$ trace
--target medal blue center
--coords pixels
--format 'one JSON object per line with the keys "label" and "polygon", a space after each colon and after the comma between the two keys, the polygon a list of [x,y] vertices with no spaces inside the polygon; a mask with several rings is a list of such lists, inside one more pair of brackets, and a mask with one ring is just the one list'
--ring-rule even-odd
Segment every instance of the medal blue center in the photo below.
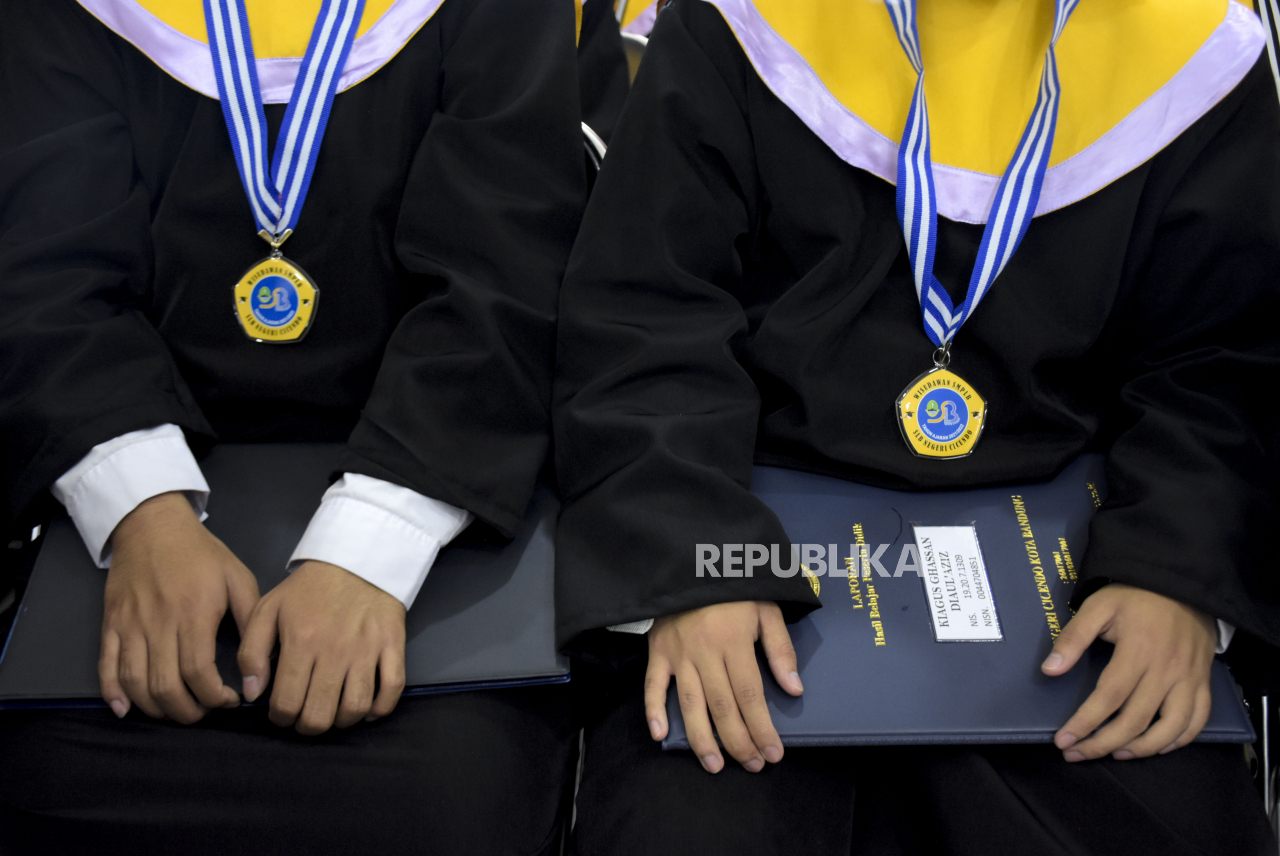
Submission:
{"label": "medal blue center", "polygon": [[296,288],[288,279],[277,275],[268,275],[260,280],[253,288],[249,302],[254,317],[263,324],[270,327],[281,327],[293,320],[297,313],[300,301]]}
{"label": "medal blue center", "polygon": [[917,415],[917,423],[922,433],[930,440],[936,443],[948,443],[960,437],[970,422],[970,415],[965,401],[961,395],[952,389],[944,388],[937,388],[926,393],[921,400]]}

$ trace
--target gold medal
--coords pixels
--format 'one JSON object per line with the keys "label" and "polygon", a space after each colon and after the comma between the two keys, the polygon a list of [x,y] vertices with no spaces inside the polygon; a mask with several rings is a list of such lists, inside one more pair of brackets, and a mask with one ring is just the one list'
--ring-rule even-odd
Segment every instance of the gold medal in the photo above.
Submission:
{"label": "gold medal", "polygon": [[899,425],[906,443],[917,456],[943,459],[965,457],[971,453],[981,434],[986,414],[985,401],[963,379],[948,370],[950,345],[949,341],[934,357],[935,367],[916,378],[903,391],[896,402]]}
{"label": "gold medal", "polygon": [[279,247],[291,232],[287,231],[277,240],[269,240],[273,248],[272,254],[253,265],[234,287],[234,304],[237,317],[245,334],[258,343],[292,343],[300,341],[308,331],[316,310],[319,290],[303,268],[281,255]]}

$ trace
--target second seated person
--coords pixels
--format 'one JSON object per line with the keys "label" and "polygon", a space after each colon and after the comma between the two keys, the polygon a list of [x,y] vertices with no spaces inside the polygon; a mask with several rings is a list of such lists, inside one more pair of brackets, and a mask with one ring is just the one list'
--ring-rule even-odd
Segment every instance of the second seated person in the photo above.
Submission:
{"label": "second seated person", "polygon": [[[661,11],[585,217],[561,294],[556,417],[557,465],[564,502],[558,533],[558,635],[588,663],[609,664],[588,730],[575,836],[579,854],[1191,853],[1258,854],[1275,847],[1239,747],[1192,743],[1209,715],[1209,665],[1234,631],[1280,643],[1280,609],[1248,559],[1268,495],[1257,424],[1280,367],[1273,321],[1280,306],[1280,104],[1254,12],[1229,0],[1165,0],[1143,4],[938,0],[833,3],[819,0],[675,0]],[[818,606],[804,578],[697,576],[696,544],[788,544],[776,516],[749,491],[753,463],[794,467],[888,488],[934,490],[1045,480],[1088,450],[1105,451],[1110,495],[1093,520],[1077,612],[1042,667],[1049,676],[1065,673],[1096,637],[1116,645],[1096,689],[1047,745],[786,750],[761,695],[764,679],[799,697],[804,690],[784,621]],[[944,367],[988,403],[977,444],[909,443],[896,409],[899,396],[935,366]],[[667,690],[674,681],[692,752],[663,752]],[[759,640],[774,675],[761,677],[753,647]]]}
{"label": "second seated person", "polygon": [[[100,679],[109,710],[0,713],[0,850],[7,852],[539,853],[556,839],[577,740],[564,687],[478,692],[403,700],[405,617],[439,550],[473,521],[509,535],[521,518],[550,447],[549,412],[557,292],[586,195],[575,52],[578,0],[330,0],[280,4],[240,0],[52,0],[42,3],[3,2],[0,41],[0,466],[5,516],[18,517],[48,490],[65,505],[94,559],[107,570]],[[254,577],[200,522],[208,490],[187,442],[348,442],[341,478],[326,494],[293,558],[293,575],[259,601]],[[240,687],[225,686],[213,664],[214,632],[228,610],[242,628],[243,695],[251,701],[265,692],[279,642],[269,709],[237,709]],[[237,283],[259,259],[268,267]]]}

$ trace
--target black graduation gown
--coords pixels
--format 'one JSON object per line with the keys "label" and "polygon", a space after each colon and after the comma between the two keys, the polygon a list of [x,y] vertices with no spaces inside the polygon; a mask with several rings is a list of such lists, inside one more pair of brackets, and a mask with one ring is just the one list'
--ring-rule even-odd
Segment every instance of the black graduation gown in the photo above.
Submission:
{"label": "black graduation gown", "polygon": [[[396,56],[369,78],[336,96],[304,209],[284,251],[316,280],[321,294],[313,327],[299,344],[267,346],[246,339],[232,313],[232,287],[249,266],[266,255],[241,184],[219,103],[180,84],[71,0],[32,3],[0,2],[0,370],[0,520],[15,517],[95,444],[136,429],[175,422],[197,441],[351,440],[343,469],[388,480],[469,510],[500,532],[509,532],[521,515],[549,448],[549,407],[557,293],[586,194],[579,114],[572,0],[447,0]],[[272,146],[286,108],[266,106]]]}
{"label": "black graduation gown", "polygon": [[[944,462],[913,457],[899,434],[893,404],[905,385],[932,365],[890,184],[841,160],[765,86],[716,8],[706,2],[679,2],[661,15],[584,219],[562,290],[555,420],[558,471],[565,504],[558,531],[558,622],[562,643],[590,629],[731,600],[775,600],[794,615],[817,605],[803,578],[697,579],[695,543],[788,543],[776,517],[747,491],[753,462],[789,466],[897,489],[945,489],[1046,479],[1087,449],[1106,451],[1110,496],[1092,522],[1082,593],[1110,578],[1183,600],[1270,642],[1280,642],[1280,604],[1273,573],[1252,559],[1268,523],[1267,459],[1259,434],[1280,375],[1280,344],[1272,324],[1280,308],[1280,114],[1265,55],[1234,90],[1154,158],[1091,196],[1034,220],[1017,254],[955,340],[952,368],[987,399],[990,414],[973,456]],[[958,304],[974,264],[983,227],[941,220],[936,273]]]}
{"label": "black graduation gown", "polygon": [[[393,60],[335,100],[305,207],[285,251],[316,279],[321,294],[314,326],[300,345],[264,346],[243,336],[232,313],[231,286],[265,252],[241,186],[218,102],[184,87],[70,0],[0,0],[0,444],[0,521],[19,513],[94,445],[129,431],[172,421],[201,441],[352,440],[342,468],[390,480],[466,508],[498,530],[509,529],[522,513],[547,452],[557,290],[586,195],[572,0],[447,0]],[[572,781],[578,732],[564,687],[406,697],[386,720],[308,740],[270,725],[261,706],[215,711],[193,728],[97,710],[5,712],[0,723],[0,852],[219,853],[244,849],[279,853],[556,852],[565,784]],[[265,108],[274,143],[285,105]]]}

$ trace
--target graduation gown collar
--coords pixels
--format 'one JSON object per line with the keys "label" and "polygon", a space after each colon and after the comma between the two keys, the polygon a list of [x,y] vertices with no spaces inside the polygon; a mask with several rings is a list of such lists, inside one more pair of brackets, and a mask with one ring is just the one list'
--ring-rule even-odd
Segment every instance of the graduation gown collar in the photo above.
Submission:
{"label": "graduation gown collar", "polygon": [[[168,74],[187,86],[213,99],[219,98],[210,57],[202,0],[78,0],[79,4],[119,36],[130,42]],[[288,103],[320,5],[320,0],[300,0],[287,4],[264,0],[245,0],[253,35],[257,69],[263,100],[267,103]],[[337,91],[349,89],[387,64],[438,9],[445,0],[368,0]]]}
{"label": "graduation gown collar", "polygon": [[[1234,0],[1150,0],[1144,3],[1106,2],[1081,2],[1059,41],[1057,53],[1063,92],[1054,147],[1036,216],[1079,201],[1115,181],[1159,152],[1232,90],[1254,65],[1265,43],[1261,25],[1254,13]],[[704,0],[718,7],[763,83],[842,159],[891,183],[896,181],[898,147],[916,77],[898,42],[883,0]],[[1054,9],[1049,0],[926,0],[919,10],[940,216],[959,222],[985,223],[999,181],[1033,106]],[[1005,97],[990,98],[1003,81]]]}
{"label": "graduation gown collar", "polygon": [[652,29],[656,19],[657,9],[657,0],[627,0],[618,21],[623,32],[647,37]]}

